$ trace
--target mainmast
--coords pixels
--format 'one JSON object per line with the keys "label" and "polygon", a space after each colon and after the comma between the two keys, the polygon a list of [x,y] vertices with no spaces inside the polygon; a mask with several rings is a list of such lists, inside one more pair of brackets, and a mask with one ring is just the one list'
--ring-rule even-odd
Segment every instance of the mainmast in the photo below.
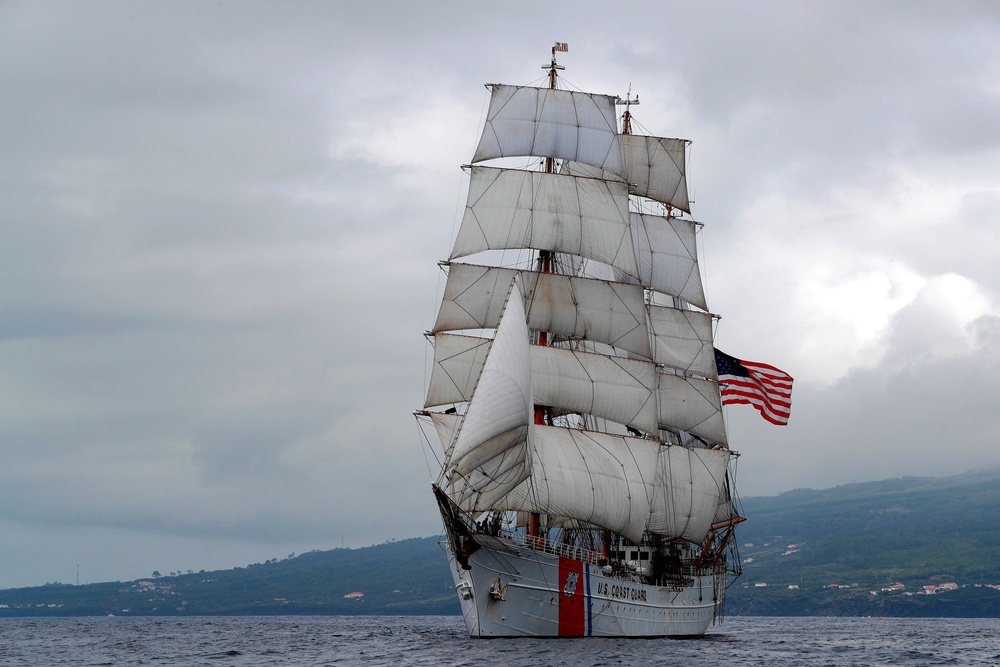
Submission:
{"label": "mainmast", "polygon": [[[551,60],[549,64],[541,66],[548,71],[549,89],[556,89],[559,70],[566,69],[557,63],[556,52],[568,52],[568,43],[562,42],[556,42],[551,51]],[[552,269],[552,252],[547,250],[540,250],[539,257],[540,272],[545,273],[550,273]],[[554,173],[555,169],[553,157],[546,157],[544,164],[544,173]],[[539,333],[539,345],[547,345],[547,332],[543,331]],[[538,421],[538,409],[536,406],[536,423],[543,423]]]}
{"label": "mainmast", "polygon": [[[551,52],[551,60],[549,64],[541,66],[548,71],[549,89],[556,89],[559,69],[564,71],[565,67],[558,64],[556,58],[556,52],[568,52],[568,44],[563,42],[556,42],[553,46]],[[544,273],[552,273],[552,251],[540,249],[538,258],[539,272]],[[529,514],[528,533],[529,537],[538,537],[540,533],[540,513],[533,512]],[[546,406],[535,404],[534,409],[534,423],[538,425],[546,425],[548,410]],[[555,173],[554,158],[546,157],[544,163],[544,173]],[[537,343],[540,346],[548,346],[548,331],[539,331]]]}
{"label": "mainmast", "polygon": [[[556,58],[556,52],[568,52],[568,43],[562,42],[556,42],[551,51],[551,60],[549,64],[541,66],[548,71],[549,89],[556,89],[559,69],[564,71],[565,67],[558,64]],[[553,252],[548,250],[540,250],[538,258],[539,270],[543,273],[552,273],[552,258]],[[545,406],[535,405],[535,424],[545,424]],[[546,156],[544,164],[544,173],[555,173],[554,159]],[[548,332],[540,331],[538,335],[538,345],[543,346],[548,345]]]}

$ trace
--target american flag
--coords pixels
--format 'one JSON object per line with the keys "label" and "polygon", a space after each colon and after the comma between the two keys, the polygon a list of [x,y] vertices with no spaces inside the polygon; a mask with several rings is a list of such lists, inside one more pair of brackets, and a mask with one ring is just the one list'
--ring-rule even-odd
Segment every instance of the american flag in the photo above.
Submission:
{"label": "american flag", "polygon": [[556,42],[553,48],[554,51],[563,52],[568,52],[568,43],[560,42]]}
{"label": "american flag", "polygon": [[749,404],[754,406],[767,421],[779,425],[787,425],[790,414],[793,378],[785,372],[767,364],[739,360],[716,349],[715,354],[723,404]]}

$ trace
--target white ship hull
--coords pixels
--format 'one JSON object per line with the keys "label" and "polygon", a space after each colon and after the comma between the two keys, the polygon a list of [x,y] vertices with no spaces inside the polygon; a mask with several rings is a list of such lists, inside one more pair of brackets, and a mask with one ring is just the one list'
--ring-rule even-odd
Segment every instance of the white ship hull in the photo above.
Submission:
{"label": "white ship hull", "polygon": [[715,620],[717,607],[724,593],[725,573],[720,587],[716,585],[718,579],[710,574],[686,578],[684,586],[656,586],[604,575],[600,566],[571,557],[538,551],[504,538],[476,536],[475,541],[480,545],[466,558],[470,569],[463,568],[456,557],[450,540],[444,540],[465,623],[471,638],[532,636],[541,637],[697,637],[703,635]]}

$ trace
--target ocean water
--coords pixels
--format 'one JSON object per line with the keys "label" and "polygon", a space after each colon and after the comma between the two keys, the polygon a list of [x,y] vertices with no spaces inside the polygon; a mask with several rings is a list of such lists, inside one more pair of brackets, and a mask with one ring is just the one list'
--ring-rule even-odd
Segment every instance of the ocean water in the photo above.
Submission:
{"label": "ocean water", "polygon": [[537,639],[470,640],[459,617],[185,617],[25,619],[0,619],[0,664],[5,667],[36,666],[241,666],[410,665],[461,666],[466,665],[569,666],[658,665],[737,667],[924,666],[937,665],[1000,666],[1000,619],[798,618],[734,617],[697,640]]}

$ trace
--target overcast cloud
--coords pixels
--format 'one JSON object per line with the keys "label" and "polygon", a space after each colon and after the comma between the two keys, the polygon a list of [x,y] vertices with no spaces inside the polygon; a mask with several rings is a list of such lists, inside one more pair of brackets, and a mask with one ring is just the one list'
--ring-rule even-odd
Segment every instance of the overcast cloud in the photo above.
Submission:
{"label": "overcast cloud", "polygon": [[312,549],[363,545],[439,532],[429,468],[411,412],[421,405],[429,348],[421,335],[433,322],[441,271],[461,209],[462,164],[471,158],[487,97],[484,82],[537,83],[554,40],[569,42],[564,80],[574,88],[641,97],[635,118],[651,133],[691,138],[690,176],[710,306],[722,315],[717,346],[735,356],[773,363],[796,377],[791,424],[778,429],[739,405],[727,414],[744,496],[908,475],[946,475],[999,464],[997,397],[1000,393],[1000,5],[990,2],[649,2],[624,13],[603,3],[469,2],[0,2],[0,558],[0,588],[61,582],[129,579],[176,570],[225,568]]}

